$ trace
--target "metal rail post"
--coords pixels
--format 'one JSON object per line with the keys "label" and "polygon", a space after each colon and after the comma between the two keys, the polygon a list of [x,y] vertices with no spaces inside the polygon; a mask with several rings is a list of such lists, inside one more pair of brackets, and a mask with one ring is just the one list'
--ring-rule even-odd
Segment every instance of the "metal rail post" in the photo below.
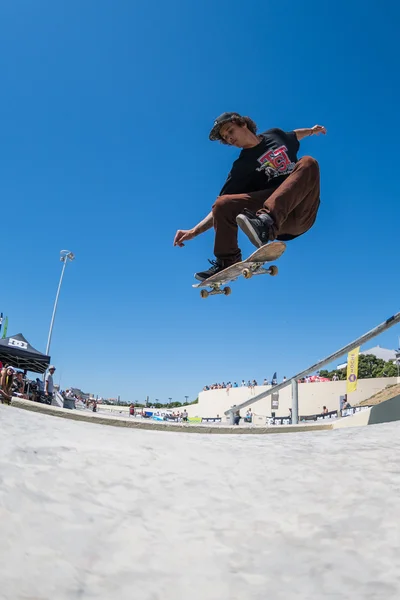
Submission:
{"label": "metal rail post", "polygon": [[292,424],[298,424],[299,411],[298,410],[298,383],[297,379],[292,379],[292,416],[291,420]]}

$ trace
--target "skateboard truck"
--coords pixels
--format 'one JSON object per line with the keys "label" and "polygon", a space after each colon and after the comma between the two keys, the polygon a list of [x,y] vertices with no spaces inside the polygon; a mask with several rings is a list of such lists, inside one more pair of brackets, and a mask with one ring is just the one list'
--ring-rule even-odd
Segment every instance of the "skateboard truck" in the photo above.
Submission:
{"label": "skateboard truck", "polygon": [[218,285],[212,286],[212,290],[210,291],[204,289],[200,291],[200,296],[205,299],[206,298],[211,295],[215,295],[219,294],[230,295],[231,293],[231,289],[228,285],[222,289],[219,288],[221,287],[217,284]]}
{"label": "skateboard truck", "polygon": [[[257,267],[258,263],[254,263],[254,268],[247,268],[243,269],[242,274],[245,279],[249,279],[253,276],[255,275],[268,274],[272,276],[276,276],[278,272],[278,267],[274,265],[273,265],[266,269],[261,267]],[[261,266],[264,263],[260,263]]]}

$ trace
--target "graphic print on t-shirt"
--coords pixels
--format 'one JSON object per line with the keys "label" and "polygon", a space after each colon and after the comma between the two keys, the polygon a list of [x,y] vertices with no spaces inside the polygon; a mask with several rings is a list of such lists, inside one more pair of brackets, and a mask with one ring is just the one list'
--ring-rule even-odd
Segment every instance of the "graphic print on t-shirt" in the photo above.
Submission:
{"label": "graphic print on t-shirt", "polygon": [[299,149],[299,142],[294,131],[288,132],[275,128],[263,132],[259,137],[260,141],[257,146],[242,149],[239,156],[234,162],[230,172],[221,190],[219,195],[251,193],[279,186],[293,171],[297,162],[297,153]]}
{"label": "graphic print on t-shirt", "polygon": [[295,163],[291,161],[287,153],[289,149],[284,145],[282,145],[275,149],[271,149],[264,153],[257,159],[260,165],[256,170],[260,172],[264,171],[265,175],[269,180],[282,175],[287,175],[291,173],[295,167]]}

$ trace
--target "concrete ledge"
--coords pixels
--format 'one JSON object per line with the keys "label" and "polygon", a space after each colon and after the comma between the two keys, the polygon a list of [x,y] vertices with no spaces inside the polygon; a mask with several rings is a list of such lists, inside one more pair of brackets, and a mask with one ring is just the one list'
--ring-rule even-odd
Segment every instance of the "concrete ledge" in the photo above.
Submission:
{"label": "concrete ledge", "polygon": [[369,408],[355,413],[354,415],[337,420],[333,424],[333,428],[355,427],[379,424],[400,420],[400,395],[396,396],[373,406]]}
{"label": "concrete ledge", "polygon": [[369,408],[353,414],[353,415],[340,418],[336,420],[333,424],[333,429],[339,429],[349,427],[357,427],[366,426],[369,424],[370,414],[371,408]]}
{"label": "concrete ledge", "polygon": [[11,405],[13,407],[30,411],[73,420],[88,422],[96,424],[145,430],[154,430],[181,433],[226,434],[271,434],[331,430],[333,429],[332,423],[326,424],[316,423],[295,425],[263,427],[212,426],[196,425],[190,425],[181,423],[141,422],[120,418],[107,417],[105,418],[95,413],[88,413],[76,410],[71,410],[42,404],[22,399],[13,398]]}

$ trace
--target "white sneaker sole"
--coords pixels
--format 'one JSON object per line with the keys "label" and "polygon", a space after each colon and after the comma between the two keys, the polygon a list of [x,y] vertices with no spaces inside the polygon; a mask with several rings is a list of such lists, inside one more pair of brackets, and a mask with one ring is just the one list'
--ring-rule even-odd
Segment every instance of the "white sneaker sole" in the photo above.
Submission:
{"label": "white sneaker sole", "polygon": [[259,248],[264,245],[258,236],[256,231],[247,217],[243,214],[239,214],[236,218],[236,221],[241,230],[244,232],[251,242],[255,247]]}

